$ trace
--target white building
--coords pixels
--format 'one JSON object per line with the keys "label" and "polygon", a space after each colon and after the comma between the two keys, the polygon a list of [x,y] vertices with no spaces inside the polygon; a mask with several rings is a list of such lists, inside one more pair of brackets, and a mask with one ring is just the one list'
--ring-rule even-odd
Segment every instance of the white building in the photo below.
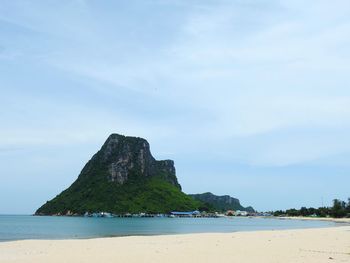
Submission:
{"label": "white building", "polygon": [[248,214],[248,212],[246,211],[242,211],[238,210],[233,214],[236,216],[247,216]]}

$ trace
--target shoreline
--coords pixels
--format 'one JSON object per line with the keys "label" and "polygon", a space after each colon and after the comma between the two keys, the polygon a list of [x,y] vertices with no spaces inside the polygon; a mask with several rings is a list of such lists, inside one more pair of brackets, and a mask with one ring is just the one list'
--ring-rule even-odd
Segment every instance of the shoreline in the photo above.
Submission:
{"label": "shoreline", "polygon": [[[349,224],[341,222],[340,225],[329,226],[319,227],[297,228],[276,229],[246,230],[240,230],[229,232],[198,232],[180,233],[148,234],[136,234],[114,235],[103,236],[89,237],[83,237],[65,238],[49,239],[51,238],[46,239],[38,238],[39,239],[32,238],[26,239],[6,240],[0,241],[0,244],[5,243],[27,241],[75,241],[84,240],[113,239],[117,238],[144,237],[154,237],[175,236],[198,235],[209,235],[216,234],[221,235],[219,234],[227,235],[225,234],[246,233],[272,232],[281,231],[292,231],[318,229],[328,229],[346,226],[350,226],[350,222]],[[289,218],[285,218],[286,220]],[[268,219],[270,218],[265,218]]]}
{"label": "shoreline", "polygon": [[[300,230],[309,229],[320,229],[345,226],[350,226],[350,218],[342,218],[338,219],[334,218],[320,218],[298,217],[284,217],[262,216],[255,216],[253,217],[237,217],[237,219],[245,219],[252,218],[259,219],[286,220],[309,221],[316,221],[331,222],[331,224],[324,225],[310,226],[305,227],[303,226],[296,227],[294,226],[290,227],[286,226],[285,228],[281,227],[275,228],[271,227],[267,228],[255,229],[233,229],[226,231],[217,231],[213,230],[205,232],[206,231],[182,232],[165,232],[143,233],[123,233],[107,234],[79,236],[78,235],[72,236],[64,236],[58,237],[54,235],[48,236],[44,238],[42,237],[27,237],[15,239],[0,239],[0,244],[3,243],[21,241],[53,241],[76,240],[84,240],[99,239],[112,238],[135,237],[142,237],[169,236],[184,235],[211,234],[224,234],[237,233],[252,232],[275,231]],[[231,219],[235,220],[235,217],[224,217]],[[187,218],[195,220],[203,218]],[[62,217],[72,217],[70,216],[59,216]]]}
{"label": "shoreline", "polygon": [[43,262],[110,262],[184,262],[257,262],[261,263],[280,262],[318,262],[350,262],[350,226],[335,227],[289,230],[255,231],[224,233],[179,234],[175,235],[145,236],[107,237],[102,238],[59,240],[27,240],[4,242],[0,242],[0,262],[9,263],[26,262],[30,263]]}
{"label": "shoreline", "polygon": [[350,218],[339,218],[315,217],[272,217],[276,219],[289,220],[302,220],[319,221],[325,221],[339,223],[343,224],[350,225]]}
{"label": "shoreline", "polygon": [[[0,243],[17,241],[38,240],[54,241],[61,240],[82,240],[89,239],[110,238],[150,236],[166,236],[197,234],[218,234],[246,232],[274,231],[312,229],[323,228],[336,227],[346,225],[350,225],[350,220],[347,222],[339,222],[333,218],[329,218],[322,220],[317,219],[319,218],[288,217],[259,216],[241,216],[237,217],[233,216],[217,217],[216,219],[228,219],[232,220],[245,219],[253,219],[282,220],[292,220],[303,221],[307,220],[311,221],[316,221],[331,222],[331,224],[320,225],[314,226],[290,226],[280,227],[274,228],[270,226],[268,228],[264,227],[257,229],[256,228],[234,229],[223,231],[218,230],[218,231],[213,230],[205,231],[200,231],[168,232],[156,231],[153,233],[131,233],[133,232],[127,233],[104,234],[94,235],[96,234],[82,236],[76,235],[72,235],[62,236],[58,237],[54,235],[49,235],[44,238],[39,236],[28,237],[13,239],[0,239]],[[207,218],[189,217],[184,219],[194,220],[209,219]],[[75,218],[85,218],[83,217],[59,216],[57,217]],[[51,216],[56,217],[58,216]]]}

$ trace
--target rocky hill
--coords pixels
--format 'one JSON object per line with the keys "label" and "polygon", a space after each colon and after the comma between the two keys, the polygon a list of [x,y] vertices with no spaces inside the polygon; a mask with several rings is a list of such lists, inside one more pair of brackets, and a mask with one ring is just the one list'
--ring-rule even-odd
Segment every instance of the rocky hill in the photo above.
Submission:
{"label": "rocky hill", "polygon": [[241,205],[239,200],[228,195],[218,196],[213,194],[209,192],[201,194],[195,194],[189,195],[192,197],[196,200],[200,201],[206,204],[213,209],[217,211],[238,210],[250,212],[254,212],[254,209],[251,207],[244,207]]}
{"label": "rocky hill", "polygon": [[194,210],[200,208],[201,202],[195,200],[181,191],[181,187],[177,180],[174,164],[172,160],[156,161],[151,154],[149,144],[145,139],[112,134],[109,137],[102,147],[88,162],[82,170],[76,181],[67,189],[50,201],[47,202],[36,211],[35,215],[70,215],[75,214],[80,215],[86,212],[93,212],[104,211],[114,213],[136,213],[140,212],[157,213],[166,213],[175,210]]}

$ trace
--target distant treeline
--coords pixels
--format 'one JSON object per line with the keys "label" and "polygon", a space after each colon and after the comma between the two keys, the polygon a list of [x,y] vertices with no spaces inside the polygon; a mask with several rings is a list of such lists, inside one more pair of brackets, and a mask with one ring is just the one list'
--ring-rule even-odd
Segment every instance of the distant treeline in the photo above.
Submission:
{"label": "distant treeline", "polygon": [[333,200],[333,206],[329,207],[311,208],[302,207],[301,209],[289,209],[285,211],[279,210],[271,213],[275,216],[310,216],[327,217],[342,218],[346,217],[350,217],[350,198],[348,198],[348,202],[343,201],[338,199]]}

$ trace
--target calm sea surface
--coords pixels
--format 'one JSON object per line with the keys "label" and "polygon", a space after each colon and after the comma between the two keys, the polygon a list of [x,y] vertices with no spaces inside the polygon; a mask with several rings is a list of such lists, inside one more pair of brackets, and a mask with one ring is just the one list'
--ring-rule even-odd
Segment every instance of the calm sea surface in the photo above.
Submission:
{"label": "calm sea surface", "polygon": [[264,230],[312,228],[335,226],[334,222],[291,220],[234,217],[232,218],[95,218],[73,217],[51,217],[0,215],[0,241],[4,241],[28,239],[71,239],[135,235],[151,235],[172,234],[195,233],[226,232]]}

